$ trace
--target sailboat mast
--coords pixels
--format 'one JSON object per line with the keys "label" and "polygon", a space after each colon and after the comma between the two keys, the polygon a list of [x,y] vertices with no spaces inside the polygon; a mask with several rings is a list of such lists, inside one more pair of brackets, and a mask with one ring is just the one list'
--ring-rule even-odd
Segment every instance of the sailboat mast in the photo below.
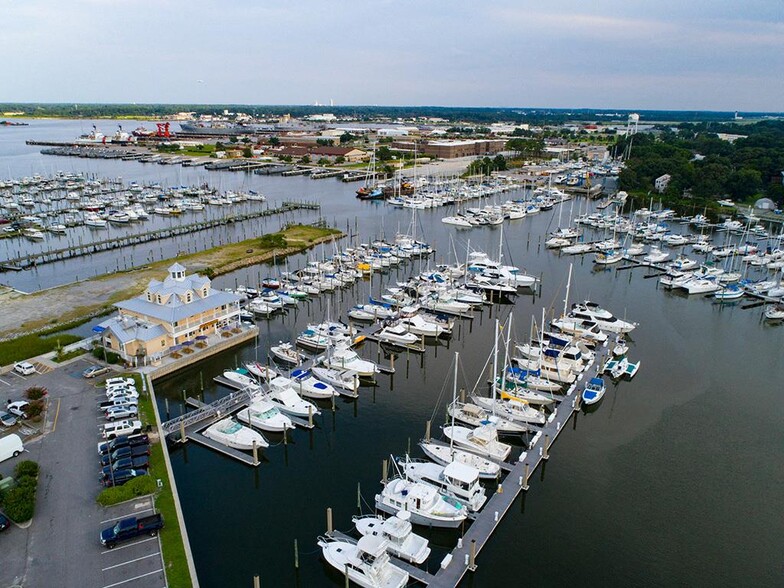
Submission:
{"label": "sailboat mast", "polygon": [[573,265],[574,264],[570,263],[567,283],[566,287],[566,291],[564,301],[564,306],[563,317],[566,317],[568,309],[568,303],[572,273]]}
{"label": "sailboat mast", "polygon": [[498,337],[499,321],[496,317],[495,323],[494,336],[494,351],[493,368],[492,379],[493,405],[495,409],[495,402],[497,398],[497,380],[498,348]]}
{"label": "sailboat mast", "polygon": [[450,450],[453,460],[454,458],[454,433],[455,419],[457,392],[458,368],[459,352],[455,351],[455,360],[453,390],[452,416],[452,420],[451,424],[452,428],[452,434],[450,434]]}

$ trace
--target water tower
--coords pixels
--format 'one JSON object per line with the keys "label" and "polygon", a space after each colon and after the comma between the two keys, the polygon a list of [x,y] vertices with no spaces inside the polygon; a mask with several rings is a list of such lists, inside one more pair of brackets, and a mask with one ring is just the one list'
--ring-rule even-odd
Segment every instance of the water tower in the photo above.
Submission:
{"label": "water tower", "polygon": [[639,114],[635,113],[630,113],[628,116],[626,130],[626,137],[628,140],[625,147],[622,159],[627,161],[630,157],[633,140],[633,136],[638,132]]}

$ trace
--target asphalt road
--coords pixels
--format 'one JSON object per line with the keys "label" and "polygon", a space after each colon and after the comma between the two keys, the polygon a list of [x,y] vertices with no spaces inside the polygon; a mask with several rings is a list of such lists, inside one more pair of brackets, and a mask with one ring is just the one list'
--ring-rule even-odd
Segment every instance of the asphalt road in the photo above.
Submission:
{"label": "asphalt road", "polygon": [[144,498],[106,509],[98,505],[95,499],[100,490],[97,444],[100,440],[99,427],[104,421],[96,406],[103,393],[94,380],[85,380],[80,373],[91,363],[83,359],[48,373],[27,378],[3,376],[10,386],[0,386],[0,401],[4,406],[6,398],[20,399],[25,388],[34,384],[45,386],[49,391],[49,410],[44,428],[47,432],[41,439],[26,445],[27,452],[0,465],[0,474],[10,475],[16,462],[23,459],[37,460],[41,468],[35,516],[28,530],[12,527],[0,536],[0,548],[3,554],[0,570],[0,586],[20,585],[34,587],[56,586],[66,588],[128,588],[165,586],[165,582],[158,538],[143,537],[108,551],[99,544],[99,532],[117,519],[134,514],[146,515],[153,511],[149,499]]}

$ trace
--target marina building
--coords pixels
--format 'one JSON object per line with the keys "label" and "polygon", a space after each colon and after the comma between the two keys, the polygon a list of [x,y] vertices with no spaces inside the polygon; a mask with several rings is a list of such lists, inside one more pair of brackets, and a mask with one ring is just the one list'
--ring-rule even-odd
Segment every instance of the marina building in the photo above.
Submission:
{"label": "marina building", "polygon": [[165,355],[216,335],[220,336],[221,330],[235,327],[239,324],[240,300],[237,295],[213,289],[209,278],[196,274],[186,275],[186,268],[176,262],[168,269],[169,275],[162,281],[152,279],[145,290],[140,296],[116,303],[119,314],[94,328],[101,333],[101,344],[108,350],[118,354],[127,362],[134,365],[145,365],[158,361]]}
{"label": "marina building", "polygon": [[476,140],[439,140],[418,144],[411,142],[399,141],[392,144],[392,148],[413,151],[415,147],[418,153],[444,159],[475,156],[480,156],[498,153],[504,150],[507,140],[499,139],[478,139]]}
{"label": "marina building", "polygon": [[671,179],[671,175],[665,174],[655,179],[654,183],[656,191],[660,193],[664,192],[667,188],[669,184]]}

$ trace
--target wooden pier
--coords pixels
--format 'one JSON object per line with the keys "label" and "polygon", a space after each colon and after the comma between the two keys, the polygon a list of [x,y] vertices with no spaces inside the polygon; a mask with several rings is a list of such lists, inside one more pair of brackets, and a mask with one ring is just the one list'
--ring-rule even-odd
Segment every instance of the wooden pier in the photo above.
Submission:
{"label": "wooden pier", "polygon": [[287,201],[275,208],[265,208],[261,210],[222,218],[206,220],[191,224],[175,226],[163,229],[97,241],[84,243],[64,248],[28,254],[3,261],[0,270],[20,268],[56,262],[110,250],[133,246],[158,240],[165,239],[200,231],[211,229],[215,227],[300,210],[316,210],[320,208],[320,204],[313,202],[305,202]]}

